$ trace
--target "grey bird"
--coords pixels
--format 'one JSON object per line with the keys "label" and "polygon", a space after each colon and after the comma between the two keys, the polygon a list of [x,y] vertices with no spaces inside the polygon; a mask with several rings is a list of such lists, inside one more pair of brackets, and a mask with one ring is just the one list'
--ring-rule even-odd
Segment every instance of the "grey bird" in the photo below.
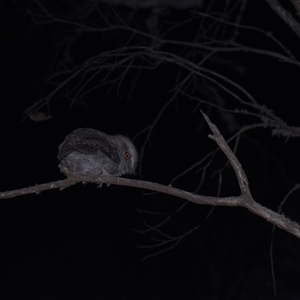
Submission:
{"label": "grey bird", "polygon": [[127,174],[134,174],[138,163],[138,153],[133,143],[127,137],[120,135],[109,135],[97,130],[89,128],[79,128],[70,133],[59,146],[58,158],[59,162],[59,167],[66,176],[79,176],[81,175],[96,179],[102,177],[103,175],[120,176]]}

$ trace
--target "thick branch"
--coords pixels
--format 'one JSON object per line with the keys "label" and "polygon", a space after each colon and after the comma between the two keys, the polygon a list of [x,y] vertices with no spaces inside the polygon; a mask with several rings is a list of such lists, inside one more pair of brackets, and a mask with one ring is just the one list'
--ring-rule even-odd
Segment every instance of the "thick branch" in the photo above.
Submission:
{"label": "thick branch", "polygon": [[209,138],[213,139],[216,142],[223,152],[227,157],[231,164],[234,170],[238,180],[239,185],[242,195],[248,196],[251,197],[248,180],[246,175],[242,167],[242,166],[228,145],[218,129],[215,124],[212,123],[206,114],[204,114],[201,110],[201,112],[213,133],[213,135],[209,135]]}
{"label": "thick branch", "polygon": [[261,205],[253,200],[244,204],[243,206],[253,213],[256,214],[261,217],[280,228],[290,233],[299,238],[300,238],[300,225],[297,223],[289,219],[282,214],[279,214]]}
{"label": "thick branch", "polygon": [[80,182],[92,182],[98,184],[116,185],[134,187],[158,192],[170,195],[190,201],[197,204],[217,206],[241,206],[262,217],[275,225],[300,238],[300,226],[295,222],[288,219],[283,215],[277,213],[253,201],[249,201],[244,195],[228,197],[214,197],[195,194],[169,186],[164,185],[152,182],[109,176],[105,176],[98,180],[81,177],[71,177],[66,179],[34,186],[11,191],[3,192],[0,193],[0,199],[11,198],[23,195],[36,193],[37,194],[46,190],[57,189],[55,188],[62,189],[74,185]]}
{"label": "thick branch", "polygon": [[294,32],[300,39],[300,25],[298,21],[294,19],[292,15],[282,7],[282,5],[276,0],[266,0],[266,1],[271,7],[285,22]]}
{"label": "thick branch", "polygon": [[39,193],[47,190],[56,189],[60,189],[60,190],[71,186],[74,185],[79,182],[83,180],[75,177],[73,178],[69,178],[62,180],[41,184],[37,184],[34,186],[30,186],[30,187],[13,190],[12,191],[0,192],[0,199],[7,199],[29,194],[39,194]]}
{"label": "thick branch", "polygon": [[216,197],[200,195],[195,194],[169,186],[164,185],[152,182],[123,178],[112,176],[103,176],[102,178],[96,179],[91,178],[87,177],[70,177],[66,179],[43,184],[33,186],[25,188],[0,193],[0,199],[11,198],[28,194],[38,194],[43,191],[53,189],[63,189],[70,186],[74,185],[80,182],[87,182],[99,184],[116,185],[134,187],[158,192],[178,197],[198,204],[209,205],[234,206],[238,206],[240,202],[240,197],[236,196],[230,197]]}
{"label": "thick branch", "polygon": [[12,191],[2,192],[0,194],[0,199],[11,198],[22,195],[35,193],[37,194],[43,191],[57,188],[62,189],[73,185],[79,182],[91,182],[100,184],[128,186],[150,190],[178,197],[192,202],[197,204],[217,206],[237,206],[244,207],[280,228],[300,238],[300,225],[290,220],[283,215],[275,212],[255,202],[251,195],[248,180],[241,164],[224,139],[217,127],[210,120],[207,115],[202,112],[205,119],[213,133],[214,134],[208,136],[216,142],[227,157],[235,172],[241,191],[241,196],[222,197],[218,197],[199,195],[172,187],[152,182],[129,179],[112,176],[104,176],[101,178],[92,178],[74,175],[73,175],[66,179]]}

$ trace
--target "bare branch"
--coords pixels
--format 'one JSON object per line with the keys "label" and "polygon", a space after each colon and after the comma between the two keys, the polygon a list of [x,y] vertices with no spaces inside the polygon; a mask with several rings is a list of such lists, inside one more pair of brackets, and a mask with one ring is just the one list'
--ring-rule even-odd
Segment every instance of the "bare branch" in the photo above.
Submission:
{"label": "bare branch", "polygon": [[226,142],[218,129],[215,124],[212,123],[206,114],[205,114],[201,111],[205,119],[213,133],[213,135],[209,135],[209,138],[213,139],[218,145],[229,160],[234,170],[237,177],[240,188],[242,195],[249,196],[251,199],[251,195],[250,193],[248,180],[246,175],[240,163]]}
{"label": "bare branch", "polygon": [[244,207],[280,228],[300,238],[300,225],[281,214],[275,212],[255,202],[251,195],[247,177],[239,161],[226,142],[217,127],[209,120],[208,116],[202,112],[205,119],[214,134],[208,136],[216,142],[227,157],[234,170],[237,177],[241,192],[241,196],[219,197],[208,196],[196,194],[169,186],[164,185],[152,182],[123,178],[112,176],[104,176],[100,178],[92,178],[73,175],[66,179],[12,191],[2,192],[0,194],[0,199],[11,198],[27,194],[37,193],[37,194],[43,191],[57,188],[62,189],[73,185],[79,182],[90,182],[99,184],[101,187],[103,183],[110,185],[115,185],[126,186],[145,189],[166,194],[187,200],[197,204],[217,206],[237,206]]}
{"label": "bare branch", "polygon": [[71,186],[76,184],[77,183],[82,181],[82,179],[77,178],[73,177],[75,178],[69,178],[57,181],[41,184],[37,184],[37,185],[10,191],[2,192],[0,192],[0,199],[7,199],[29,194],[38,194],[42,192],[47,190],[58,189],[62,190],[63,189]]}
{"label": "bare branch", "polygon": [[[284,9],[280,3],[276,0],[266,0],[266,1],[271,7],[285,22],[294,32],[299,38],[300,36],[300,23],[296,21],[290,13]],[[299,5],[298,4],[297,9],[299,9]]]}
{"label": "bare branch", "polygon": [[[262,217],[268,221],[300,238],[300,226],[295,222],[288,219],[283,215],[275,212],[256,203],[253,199],[249,200],[245,195],[225,197],[217,197],[194,194],[190,192],[157,183],[131,179],[109,176],[105,176],[100,179],[95,179],[80,177],[71,177],[66,179],[34,186],[11,191],[3,192],[0,193],[0,199],[11,198],[28,194],[38,194],[42,191],[56,189],[63,189],[81,182],[90,182],[100,184],[127,186],[155,191],[184,199],[197,204],[217,206],[241,206]],[[240,170],[238,176],[243,177],[242,173]]]}

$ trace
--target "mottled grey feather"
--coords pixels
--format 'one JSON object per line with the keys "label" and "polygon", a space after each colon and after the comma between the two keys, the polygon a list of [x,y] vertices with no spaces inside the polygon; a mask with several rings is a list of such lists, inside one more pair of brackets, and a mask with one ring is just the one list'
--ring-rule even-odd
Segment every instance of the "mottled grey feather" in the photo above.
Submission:
{"label": "mottled grey feather", "polygon": [[119,163],[119,156],[116,147],[110,139],[111,137],[104,133],[90,128],[81,128],[77,129],[67,136],[65,140],[59,147],[58,159],[61,160],[65,157],[71,153],[75,151],[85,154],[96,155],[100,151],[106,155],[112,160],[116,163]]}
{"label": "mottled grey feather", "polygon": [[59,166],[62,172],[69,176],[73,174],[83,175],[96,178],[101,177],[104,173],[115,176],[118,176],[135,173],[138,159],[138,154],[136,149],[132,142],[126,137],[120,135],[112,136],[90,128],[79,128],[67,136],[62,144],[59,145],[58,159],[60,163]]}

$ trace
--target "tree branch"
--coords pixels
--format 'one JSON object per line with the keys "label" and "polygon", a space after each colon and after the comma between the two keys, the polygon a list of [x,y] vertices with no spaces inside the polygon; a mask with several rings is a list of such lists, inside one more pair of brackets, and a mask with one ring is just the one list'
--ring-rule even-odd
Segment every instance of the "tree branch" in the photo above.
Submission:
{"label": "tree branch", "polygon": [[[271,7],[285,22],[294,32],[299,38],[300,36],[300,23],[294,19],[292,15],[282,7],[282,5],[276,0],[266,0],[266,1]],[[297,7],[295,6],[296,9],[299,9],[299,3]]]}
{"label": "tree branch", "polygon": [[126,186],[145,189],[166,194],[187,200],[197,204],[217,206],[237,206],[244,207],[253,213],[258,215],[278,227],[300,238],[300,225],[281,214],[275,212],[255,202],[251,195],[247,177],[239,161],[226,142],[217,127],[209,120],[208,116],[201,112],[213,133],[214,134],[208,136],[216,142],[227,157],[235,172],[241,192],[241,196],[219,197],[208,196],[196,194],[169,186],[164,185],[157,183],[111,176],[104,176],[100,178],[93,178],[81,176],[74,174],[71,175],[66,179],[25,188],[0,193],[0,199],[10,198],[33,193],[38,194],[43,191],[54,189],[63,189],[81,182],[89,182],[99,184],[101,187],[101,184]]}

